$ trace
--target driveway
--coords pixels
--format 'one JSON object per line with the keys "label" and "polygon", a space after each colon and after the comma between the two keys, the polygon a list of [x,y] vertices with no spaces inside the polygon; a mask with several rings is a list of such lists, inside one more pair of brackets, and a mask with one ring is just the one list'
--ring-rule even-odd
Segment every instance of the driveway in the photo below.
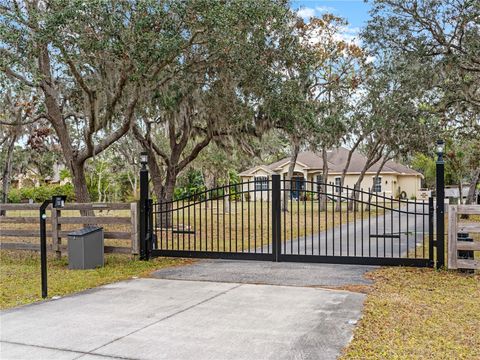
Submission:
{"label": "driveway", "polygon": [[[343,213],[343,224],[332,229],[312,234],[307,227],[307,236],[288,241],[282,242],[282,253],[286,254],[344,256],[401,257],[406,257],[407,251],[414,251],[416,247],[421,247],[425,238],[425,249],[429,248],[426,238],[428,236],[428,203],[422,205],[411,204],[402,206],[401,211],[388,211],[383,215],[375,216],[375,209],[370,216],[363,219],[347,222],[346,212]],[[422,253],[418,251],[417,256],[422,257]],[[354,215],[350,213],[350,221]]]}
{"label": "driveway", "polygon": [[1,359],[10,359],[236,359],[335,359],[351,338],[354,325],[360,318],[364,295],[359,293],[298,286],[263,285],[202,281],[151,279],[134,279],[104,286],[68,297],[39,303],[1,312]]}
{"label": "driveway", "polygon": [[359,265],[321,264],[311,263],[274,262],[235,260],[202,260],[186,266],[165,268],[155,272],[151,275],[157,278],[177,280],[211,281],[222,282],[279,285],[313,287],[343,287],[351,285],[370,285],[372,282],[364,277],[365,273],[378,267]]}

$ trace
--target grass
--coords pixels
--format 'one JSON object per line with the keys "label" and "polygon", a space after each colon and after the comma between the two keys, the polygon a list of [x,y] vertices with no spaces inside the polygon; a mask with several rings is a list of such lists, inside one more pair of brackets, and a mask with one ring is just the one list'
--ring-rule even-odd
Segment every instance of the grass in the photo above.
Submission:
{"label": "grass", "polygon": [[[374,281],[374,285],[368,290],[362,318],[355,331],[353,340],[344,351],[342,359],[479,359],[480,339],[480,272],[469,274],[456,271],[392,267],[379,269],[366,275]],[[480,215],[469,216],[469,221],[480,222]],[[469,235],[476,241],[480,241],[480,233]],[[480,252],[475,252],[475,258],[480,257]]]}
{"label": "grass", "polygon": [[467,275],[450,271],[436,271],[432,269],[400,268],[382,268],[366,275],[375,282],[367,296],[361,321],[355,331],[353,340],[345,350],[342,359],[479,359],[480,339],[480,275]]}
{"label": "grass", "polygon": [[[240,251],[244,250],[252,252],[257,248],[268,245],[271,240],[271,203],[256,201],[231,203],[229,212],[224,212],[223,202],[213,200],[206,208],[205,203],[199,204],[176,203],[179,209],[173,210],[173,229],[186,229],[193,232],[189,234],[178,234],[169,229],[159,229],[158,233],[159,248],[180,250],[184,249],[218,251]],[[336,205],[330,202],[326,211],[319,211],[319,205],[317,200],[309,200],[305,201],[289,201],[289,207],[288,212],[281,212],[281,234],[282,242],[292,240],[306,235],[310,236],[326,230],[361,218],[362,212],[356,212],[350,211],[347,216],[347,205],[342,203],[342,211],[334,211]],[[383,210],[372,206],[371,217],[383,214]],[[363,211],[363,217],[368,219],[368,211]],[[161,224],[159,219],[156,224]]]}
{"label": "grass", "polygon": [[[187,260],[168,258],[157,258],[147,262],[135,260],[131,256],[120,254],[105,254],[105,267],[89,270],[68,270],[67,263],[67,258],[64,257],[60,260],[56,260],[53,254],[49,254],[48,263],[48,283],[49,297],[56,296],[62,296],[109,283],[134,277],[147,277],[152,271],[165,267],[179,265],[187,262]],[[30,303],[41,300],[40,283],[40,256],[38,252],[0,250],[0,308],[3,309]]]}

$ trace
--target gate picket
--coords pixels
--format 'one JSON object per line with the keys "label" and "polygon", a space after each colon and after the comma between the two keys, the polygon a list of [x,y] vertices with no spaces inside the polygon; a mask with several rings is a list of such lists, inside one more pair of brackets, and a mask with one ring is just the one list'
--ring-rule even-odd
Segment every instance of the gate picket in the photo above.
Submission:
{"label": "gate picket", "polygon": [[[281,261],[319,262],[351,264],[420,266],[432,266],[433,248],[433,202],[430,197],[427,208],[424,201],[394,200],[392,196],[359,189],[308,181],[292,190],[294,185],[276,174],[269,178],[258,178],[252,181],[216,187],[167,202],[154,203],[150,206],[151,256],[167,256]],[[282,210],[287,199],[290,203],[286,211]],[[322,209],[322,197],[326,202],[326,208]],[[418,252],[417,246],[424,247]],[[410,241],[410,236],[414,236],[414,241]]]}

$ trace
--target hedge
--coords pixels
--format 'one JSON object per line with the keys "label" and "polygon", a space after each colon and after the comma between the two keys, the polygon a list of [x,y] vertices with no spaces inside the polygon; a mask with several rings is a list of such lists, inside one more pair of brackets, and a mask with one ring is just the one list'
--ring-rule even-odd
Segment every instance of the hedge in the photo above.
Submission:
{"label": "hedge", "polygon": [[63,185],[45,185],[38,187],[25,187],[18,189],[11,189],[8,194],[8,203],[19,203],[27,201],[31,199],[35,202],[42,202],[45,200],[49,199],[54,195],[67,195],[67,201],[75,201],[75,196],[74,189],[72,184],[67,184]]}

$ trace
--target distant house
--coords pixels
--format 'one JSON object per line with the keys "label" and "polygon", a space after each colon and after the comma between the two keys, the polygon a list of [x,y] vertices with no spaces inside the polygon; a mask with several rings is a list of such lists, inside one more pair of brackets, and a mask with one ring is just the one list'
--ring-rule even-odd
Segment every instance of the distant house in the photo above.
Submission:
{"label": "distant house", "polygon": [[45,178],[41,178],[37,169],[34,170],[30,169],[23,173],[17,174],[12,176],[11,183],[11,188],[38,187],[44,184],[58,184],[63,185],[72,181],[68,178],[61,180],[60,173],[66,166],[62,163],[57,161],[53,165],[53,176],[46,176]]}
{"label": "distant house", "polygon": [[[370,167],[367,171],[361,185],[364,190],[370,189],[374,192],[384,193],[388,196],[397,197],[401,195],[408,197],[417,197],[421,186],[422,174],[406,166],[394,161],[388,161],[379,174],[378,178],[374,179],[381,162],[379,162]],[[316,184],[324,182],[323,175],[323,162],[321,154],[307,151],[299,153],[295,166],[291,194],[291,198],[297,199],[308,184],[308,190],[317,191]],[[254,181],[254,185],[257,190],[265,189],[265,180],[269,178],[274,174],[280,174],[284,180],[287,175],[290,162],[289,157],[268,165],[259,165],[240,173],[241,181]],[[340,184],[342,172],[346,165],[349,151],[348,149],[341,147],[327,152],[328,167],[329,171],[326,183],[332,185],[328,187],[327,192],[338,192],[339,188],[333,186]],[[353,188],[367,160],[360,152],[354,152],[345,177],[344,185]]]}
{"label": "distant house", "polygon": [[[447,185],[445,188],[445,193],[444,191],[445,198],[449,200],[450,204],[458,204],[460,200],[460,191],[458,185]],[[466,183],[462,185],[462,203],[464,203],[468,196],[468,195],[470,188],[470,184]],[[474,194],[474,198],[476,202],[480,204],[480,190],[476,190]]]}

